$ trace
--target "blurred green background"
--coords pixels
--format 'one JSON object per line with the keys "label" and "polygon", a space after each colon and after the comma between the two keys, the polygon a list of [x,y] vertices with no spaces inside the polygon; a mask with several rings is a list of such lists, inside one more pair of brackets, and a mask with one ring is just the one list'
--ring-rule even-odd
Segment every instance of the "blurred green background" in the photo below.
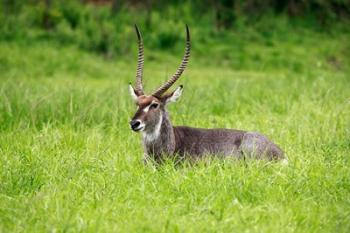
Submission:
{"label": "blurred green background", "polygon": [[[1,9],[0,41],[12,40],[29,42],[39,40],[52,40],[62,44],[73,44],[81,48],[101,54],[109,58],[124,59],[124,55],[130,55],[130,50],[136,43],[129,43],[135,39],[133,24],[138,24],[144,33],[144,39],[149,49],[156,50],[167,50],[177,53],[182,50],[184,27],[185,23],[189,24],[195,49],[204,55],[212,52],[212,47],[220,42],[228,44],[238,50],[253,41],[260,44],[273,45],[274,38],[283,41],[297,39],[291,32],[300,33],[306,29],[326,33],[349,30],[350,2],[346,0],[268,0],[264,1],[254,0],[204,0],[182,1],[177,0],[167,1],[148,0],[142,1],[130,0],[2,0]],[[234,54],[229,54],[224,50],[216,49],[215,54],[225,59],[236,58]],[[241,68],[240,59],[233,59],[231,64]]]}

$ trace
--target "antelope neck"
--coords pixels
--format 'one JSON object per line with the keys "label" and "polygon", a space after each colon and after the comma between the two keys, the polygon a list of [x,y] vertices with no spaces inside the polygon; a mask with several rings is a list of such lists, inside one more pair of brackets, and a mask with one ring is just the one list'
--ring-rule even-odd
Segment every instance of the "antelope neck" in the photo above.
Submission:
{"label": "antelope neck", "polygon": [[151,143],[155,141],[159,138],[162,124],[163,122],[163,114],[161,113],[159,120],[152,131],[145,131],[143,132],[143,136],[144,140],[148,143]]}
{"label": "antelope neck", "polygon": [[159,120],[152,132],[146,131],[143,132],[143,139],[146,147],[151,147],[154,149],[159,146],[159,148],[163,148],[163,146],[168,147],[170,146],[168,145],[173,145],[174,135],[173,128],[171,123],[167,112],[162,110],[161,115]]}

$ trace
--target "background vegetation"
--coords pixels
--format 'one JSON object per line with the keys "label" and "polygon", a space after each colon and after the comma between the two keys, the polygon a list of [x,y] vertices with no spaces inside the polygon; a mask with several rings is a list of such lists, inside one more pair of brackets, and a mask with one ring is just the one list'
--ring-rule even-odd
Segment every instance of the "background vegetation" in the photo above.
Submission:
{"label": "background vegetation", "polygon": [[[350,82],[349,2],[340,0],[280,1],[124,1],[2,0],[0,32],[0,232],[162,232],[347,232],[350,227],[350,140],[350,113],[349,104]],[[289,166],[263,161],[205,161],[194,166],[186,165],[176,168],[170,160],[161,167],[144,166],[141,160],[143,151],[138,135],[129,131],[128,122],[135,109],[127,91],[127,83],[134,80],[136,68],[136,38],[133,26],[135,22],[141,27],[145,43],[145,83],[149,91],[175,71],[184,49],[184,24],[190,25],[193,44],[190,64],[180,81],[186,87],[182,99],[176,104],[169,107],[174,124],[202,127],[225,127],[259,131],[267,135],[285,150],[290,160]]]}
{"label": "background vegetation", "polygon": [[259,42],[271,43],[270,39],[277,38],[284,40],[289,40],[291,29],[311,29],[322,32],[334,27],[339,27],[339,21],[345,29],[350,16],[350,3],[345,0],[310,0],[306,1],[286,0],[278,1],[274,0],[262,1],[251,0],[243,1],[231,0],[215,1],[211,0],[199,1],[163,1],[149,0],[145,1],[93,0],[3,0],[1,21],[3,22],[0,26],[1,33],[0,40],[25,40],[28,44],[28,38],[32,41],[43,40],[52,40],[64,45],[73,44],[89,51],[93,51],[111,57],[124,57],[135,44],[126,42],[134,40],[134,29],[130,26],[136,23],[143,29],[148,31],[143,34],[150,50],[161,49],[177,49],[182,48],[182,33],[185,22],[190,25],[193,36],[194,46],[203,47],[198,50],[205,51],[210,42],[221,42],[225,39],[242,44],[247,38]]}

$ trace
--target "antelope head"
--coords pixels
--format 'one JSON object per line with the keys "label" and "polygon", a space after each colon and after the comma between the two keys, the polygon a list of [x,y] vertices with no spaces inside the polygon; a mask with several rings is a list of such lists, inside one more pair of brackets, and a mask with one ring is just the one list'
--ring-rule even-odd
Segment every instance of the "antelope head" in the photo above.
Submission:
{"label": "antelope head", "polygon": [[136,32],[138,40],[138,60],[135,86],[133,87],[129,83],[129,90],[132,97],[137,106],[137,110],[130,122],[131,129],[136,132],[137,131],[141,131],[150,132],[154,130],[157,126],[160,127],[161,120],[162,118],[162,114],[165,110],[165,105],[170,102],[176,102],[181,95],[183,86],[181,85],[174,91],[166,93],[169,88],[178,80],[185,69],[187,64],[189,60],[190,52],[190,36],[188,27],[186,24],[186,42],[185,53],[183,57],[182,61],[175,74],[166,82],[157,89],[150,95],[144,93],[142,81],[144,61],[144,53],[143,42],[141,34],[137,26],[135,25]]}

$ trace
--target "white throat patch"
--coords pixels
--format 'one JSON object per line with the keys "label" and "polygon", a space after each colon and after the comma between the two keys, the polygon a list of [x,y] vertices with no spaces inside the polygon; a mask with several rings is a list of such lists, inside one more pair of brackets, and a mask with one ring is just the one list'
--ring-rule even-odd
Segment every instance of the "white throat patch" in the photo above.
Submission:
{"label": "white throat patch", "polygon": [[149,133],[144,131],[142,132],[143,134],[143,138],[145,142],[150,143],[154,141],[159,137],[162,123],[163,117],[162,113],[160,116],[160,118],[154,129],[154,131]]}

